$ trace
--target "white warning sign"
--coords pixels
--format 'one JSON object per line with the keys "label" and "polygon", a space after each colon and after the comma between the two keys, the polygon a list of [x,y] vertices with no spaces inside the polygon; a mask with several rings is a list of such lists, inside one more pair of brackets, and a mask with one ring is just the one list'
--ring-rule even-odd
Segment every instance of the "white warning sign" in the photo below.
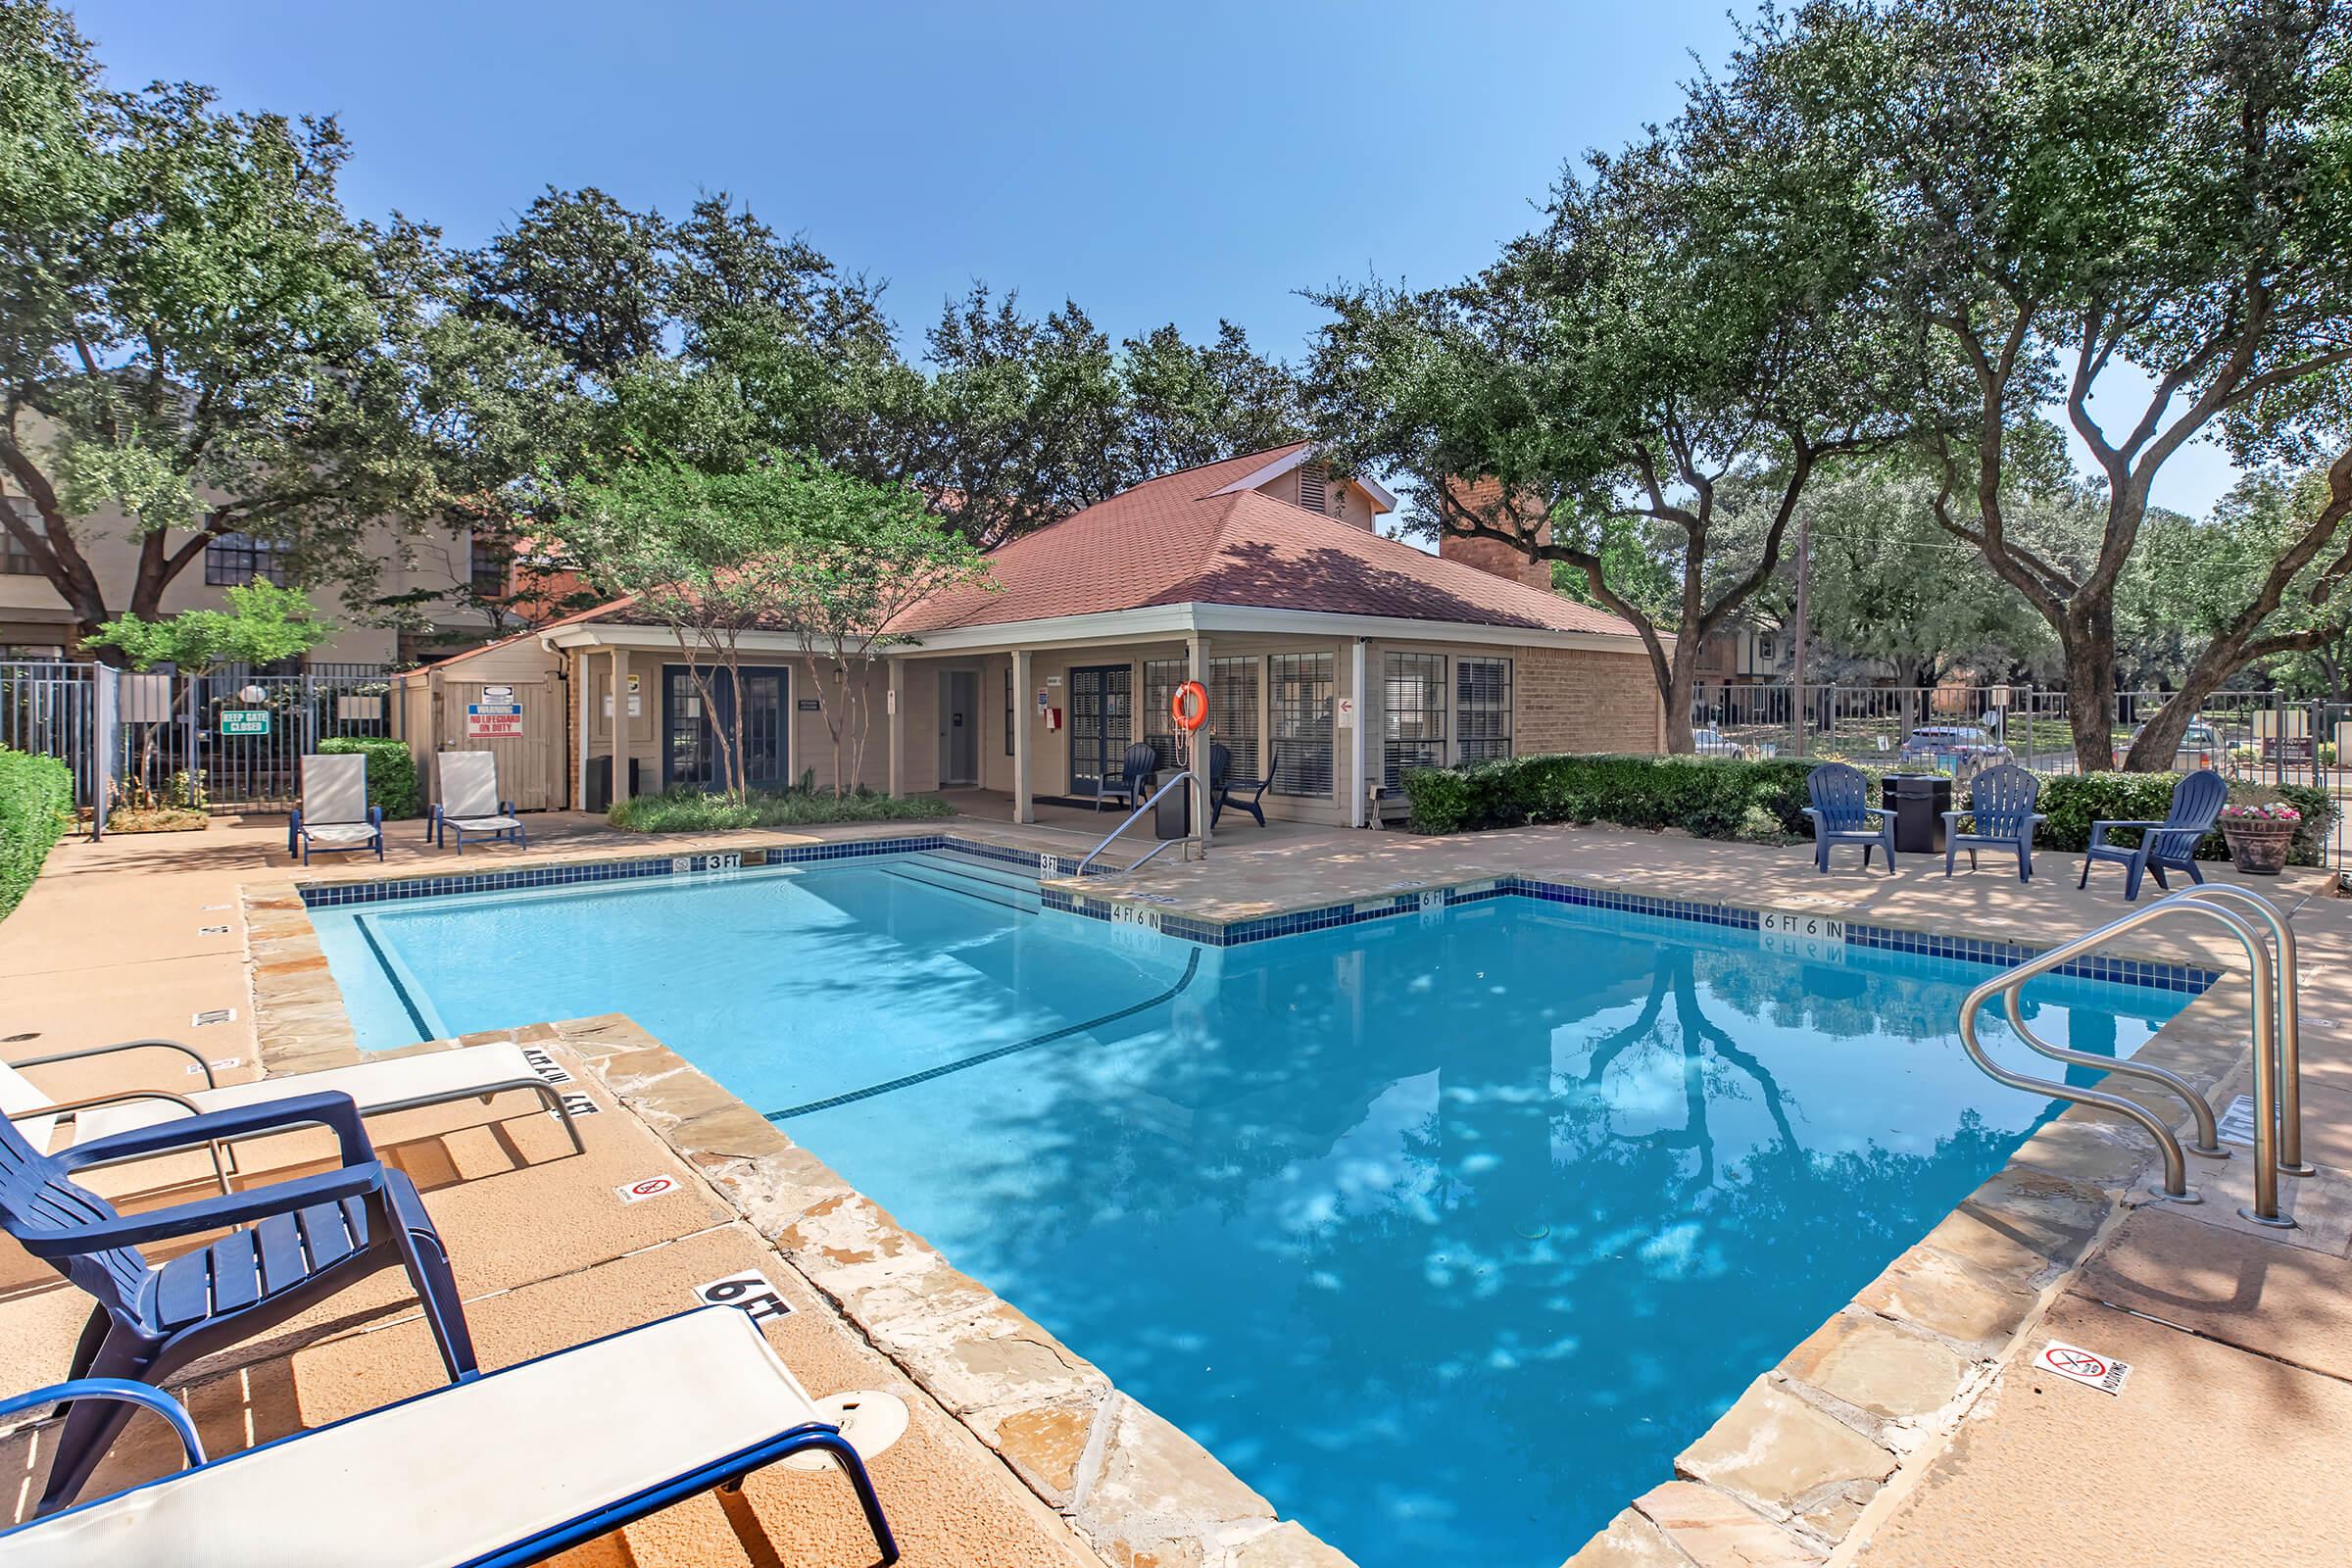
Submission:
{"label": "white warning sign", "polygon": [[616,1195],[624,1203],[635,1203],[678,1192],[683,1188],[681,1182],[673,1175],[663,1174],[646,1178],[613,1188]]}
{"label": "white warning sign", "polygon": [[2119,1394],[2131,1372],[2130,1364],[2071,1344],[2053,1340],[2043,1347],[2033,1362],[2034,1369],[2092,1387],[2112,1395]]}

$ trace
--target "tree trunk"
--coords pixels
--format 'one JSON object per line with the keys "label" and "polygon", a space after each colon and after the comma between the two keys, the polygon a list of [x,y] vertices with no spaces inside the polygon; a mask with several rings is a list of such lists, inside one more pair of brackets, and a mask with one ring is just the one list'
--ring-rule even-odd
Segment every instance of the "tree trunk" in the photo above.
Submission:
{"label": "tree trunk", "polygon": [[1687,637],[1678,643],[1675,655],[1668,666],[1661,694],[1665,709],[1667,754],[1675,756],[1690,756],[1695,751],[1692,715],[1696,669],[1691,639]]}
{"label": "tree trunk", "polygon": [[2079,593],[2060,628],[2069,693],[2069,720],[2078,772],[2106,772],[2115,766],[2111,715],[2114,708],[2116,661],[2111,601]]}

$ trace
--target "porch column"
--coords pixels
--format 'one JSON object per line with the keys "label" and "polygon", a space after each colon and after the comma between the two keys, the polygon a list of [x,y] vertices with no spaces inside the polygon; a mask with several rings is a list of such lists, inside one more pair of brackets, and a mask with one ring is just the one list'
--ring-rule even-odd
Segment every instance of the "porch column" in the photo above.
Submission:
{"label": "porch column", "polygon": [[572,684],[575,689],[575,706],[577,716],[577,746],[574,763],[572,808],[583,813],[587,810],[589,757],[591,738],[591,708],[589,660],[585,651],[568,655]]}
{"label": "porch column", "polygon": [[1350,727],[1348,742],[1350,760],[1348,774],[1351,781],[1348,820],[1351,828],[1363,828],[1367,820],[1367,733],[1369,709],[1367,699],[1367,644],[1363,638],[1353,640],[1350,671],[1354,722]]}
{"label": "porch column", "polygon": [[[1204,857],[1211,843],[1210,799],[1208,788],[1209,757],[1200,737],[1210,733],[1205,714],[1202,729],[1194,732],[1189,749],[1192,776],[1189,787],[1194,827]],[[1188,639],[1189,679],[1200,682],[1204,692],[1209,689],[1209,646],[1207,637],[1196,631]]]}
{"label": "porch column", "polygon": [[1030,823],[1035,821],[1032,792],[1032,760],[1034,720],[1029,716],[1032,700],[1032,664],[1030,652],[1025,649],[1017,649],[1011,654],[1014,696],[1012,735],[1014,751],[1013,789],[1013,822]]}
{"label": "porch column", "polygon": [[628,654],[626,648],[614,646],[612,656],[612,801],[616,807],[630,798],[627,759],[627,675]]}
{"label": "porch column", "polygon": [[904,794],[906,730],[905,661],[900,658],[886,658],[887,675],[887,695],[888,793],[895,798]]}

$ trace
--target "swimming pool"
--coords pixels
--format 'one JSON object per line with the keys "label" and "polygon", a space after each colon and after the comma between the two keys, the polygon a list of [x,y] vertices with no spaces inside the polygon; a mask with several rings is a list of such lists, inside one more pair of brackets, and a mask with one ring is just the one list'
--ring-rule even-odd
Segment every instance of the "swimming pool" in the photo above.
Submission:
{"label": "swimming pool", "polygon": [[[625,1010],[1145,1402],[1188,1430],[1277,1506],[1370,1568],[1437,1560],[1554,1565],[1667,1466],[1747,1386],[1994,1170],[2051,1106],[1989,1082],[1962,1056],[1951,1019],[1982,966],[1853,948],[1776,954],[1753,932],[1505,898],[1218,951],[1038,908],[1033,878],[920,855],[622,885],[319,908],[313,916],[366,1046]],[[2044,977],[2025,993],[2038,1030],[2077,1048],[2129,1054],[2189,998],[2177,992]],[[2023,1054],[1996,1021],[1988,1048]]]}

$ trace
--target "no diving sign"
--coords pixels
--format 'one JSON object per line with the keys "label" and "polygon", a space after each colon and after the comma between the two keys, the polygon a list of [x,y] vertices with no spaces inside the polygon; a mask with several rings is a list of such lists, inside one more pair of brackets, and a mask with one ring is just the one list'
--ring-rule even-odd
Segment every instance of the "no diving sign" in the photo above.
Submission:
{"label": "no diving sign", "polygon": [[2034,1370],[2050,1374],[2092,1387],[2112,1395],[2119,1394],[2132,1370],[2129,1364],[2064,1342],[2050,1341],[2033,1361]]}

